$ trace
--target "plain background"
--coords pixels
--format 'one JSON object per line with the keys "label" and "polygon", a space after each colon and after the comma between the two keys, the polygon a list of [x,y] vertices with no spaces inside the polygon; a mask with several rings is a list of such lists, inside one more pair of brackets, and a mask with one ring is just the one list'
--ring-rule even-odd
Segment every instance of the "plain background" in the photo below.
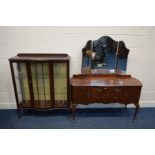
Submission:
{"label": "plain background", "polygon": [[[77,1],[69,0],[0,0],[0,22],[2,26],[110,26],[155,26],[155,21],[154,0],[116,0],[93,0],[89,1],[87,0],[79,0]],[[36,154],[40,155],[45,154],[49,155],[54,154],[73,154],[77,155],[82,154],[87,154],[91,155],[98,154],[117,155],[145,154],[154,155],[154,143],[155,135],[154,130],[0,130],[0,154],[21,154],[25,155],[32,154]],[[153,84],[154,80],[150,82]],[[152,77],[152,74],[148,75]]]}

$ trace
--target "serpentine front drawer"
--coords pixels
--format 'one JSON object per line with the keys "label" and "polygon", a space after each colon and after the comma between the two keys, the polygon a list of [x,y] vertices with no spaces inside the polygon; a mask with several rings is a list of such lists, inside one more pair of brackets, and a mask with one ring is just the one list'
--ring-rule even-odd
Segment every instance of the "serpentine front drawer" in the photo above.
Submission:
{"label": "serpentine front drawer", "polygon": [[71,97],[72,105],[73,121],[74,119],[75,113],[75,109],[78,104],[100,103],[106,103],[104,104],[111,103],[118,103],[125,104],[125,106],[130,103],[135,105],[136,109],[134,115],[134,120],[136,120],[136,116],[139,108],[139,100],[141,92],[142,85],[140,81],[134,78],[133,78],[129,75],[107,74],[109,75],[101,74],[96,74],[86,75],[82,74],[80,75],[74,75],[71,79]]}
{"label": "serpentine front drawer", "polygon": [[72,87],[72,101],[80,104],[97,103],[121,103],[126,104],[138,102],[141,89],[140,87],[123,87],[119,86],[121,87]]}

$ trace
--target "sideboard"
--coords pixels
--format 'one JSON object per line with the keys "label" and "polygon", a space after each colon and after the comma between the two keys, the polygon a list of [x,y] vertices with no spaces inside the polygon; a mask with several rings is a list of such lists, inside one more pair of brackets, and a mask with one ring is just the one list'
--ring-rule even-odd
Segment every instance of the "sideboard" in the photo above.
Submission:
{"label": "sideboard", "polygon": [[136,121],[137,111],[138,113],[139,107],[139,100],[141,92],[142,84],[140,81],[135,78],[131,77],[131,75],[110,74],[80,74],[78,75],[74,75],[71,79],[71,94],[72,110],[73,122],[75,122],[75,110],[77,105],[79,104],[83,104],[85,105],[93,103],[102,103],[106,104],[111,103],[117,103],[124,104],[126,108],[127,104],[134,104],[136,108],[134,113],[133,120]]}

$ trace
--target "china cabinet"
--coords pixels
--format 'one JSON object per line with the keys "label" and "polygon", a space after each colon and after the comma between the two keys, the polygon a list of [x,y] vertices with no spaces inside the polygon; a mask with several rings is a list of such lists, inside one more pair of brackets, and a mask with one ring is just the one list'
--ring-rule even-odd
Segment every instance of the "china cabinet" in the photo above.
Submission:
{"label": "china cabinet", "polygon": [[26,53],[19,53],[18,55],[9,59],[12,77],[15,95],[17,106],[17,110],[20,117],[20,111],[23,109],[27,109],[46,110],[54,108],[69,108],[70,104],[69,83],[69,56],[66,54],[48,54],[30,53],[32,54]]}

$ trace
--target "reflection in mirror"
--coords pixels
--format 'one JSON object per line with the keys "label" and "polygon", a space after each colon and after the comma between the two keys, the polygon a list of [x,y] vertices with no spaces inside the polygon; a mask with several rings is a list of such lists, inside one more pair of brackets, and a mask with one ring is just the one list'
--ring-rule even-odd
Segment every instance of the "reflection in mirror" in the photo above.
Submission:
{"label": "reflection in mirror", "polygon": [[112,73],[112,71],[126,71],[127,61],[129,50],[130,49],[127,49],[124,42],[122,41],[116,41],[111,38],[112,37],[106,36],[104,36],[94,41],[89,40],[86,44],[84,48],[82,50],[82,73],[83,73],[87,74],[92,72],[92,70],[96,72],[100,71],[99,70],[103,72],[104,71],[110,71],[107,73]]}
{"label": "reflection in mirror", "polygon": [[91,71],[91,64],[92,58],[91,60],[92,56],[92,41],[90,40],[88,40],[85,46],[82,50],[82,73],[89,74]]}

